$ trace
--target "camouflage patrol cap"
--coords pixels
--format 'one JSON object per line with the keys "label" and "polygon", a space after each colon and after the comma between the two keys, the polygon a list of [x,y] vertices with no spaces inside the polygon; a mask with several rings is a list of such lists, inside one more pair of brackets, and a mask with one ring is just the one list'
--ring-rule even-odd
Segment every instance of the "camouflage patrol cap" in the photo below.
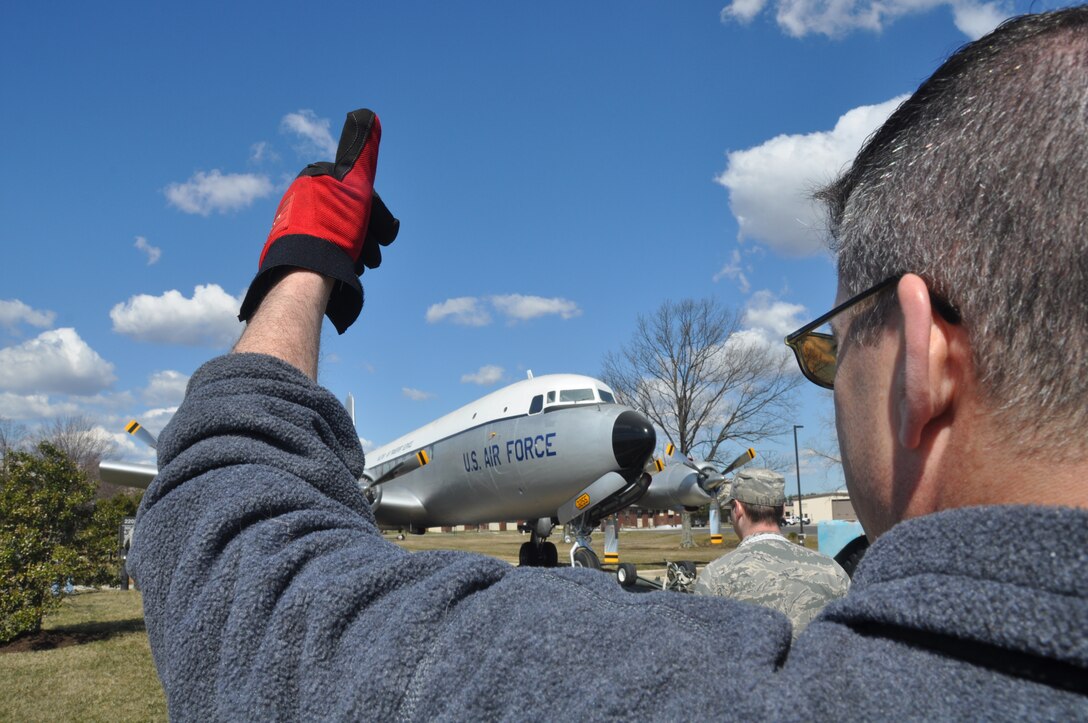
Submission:
{"label": "camouflage patrol cap", "polygon": [[784,476],[769,469],[751,469],[737,472],[734,476],[729,495],[729,499],[736,499],[747,504],[775,507],[785,505],[785,481]]}

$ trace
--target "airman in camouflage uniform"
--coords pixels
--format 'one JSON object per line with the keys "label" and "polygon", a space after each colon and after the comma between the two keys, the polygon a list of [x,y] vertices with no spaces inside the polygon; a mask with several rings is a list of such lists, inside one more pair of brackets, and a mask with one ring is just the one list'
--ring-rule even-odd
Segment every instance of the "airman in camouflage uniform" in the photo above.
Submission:
{"label": "airman in camouflage uniform", "polygon": [[779,526],[785,501],[783,476],[770,470],[752,470],[737,473],[730,490],[728,504],[732,507],[734,529],[742,540],[737,549],[708,564],[696,580],[694,593],[732,597],[779,610],[791,619],[794,639],[829,601],[845,595],[849,587],[849,578],[843,569],[831,558],[791,542],[781,535]]}

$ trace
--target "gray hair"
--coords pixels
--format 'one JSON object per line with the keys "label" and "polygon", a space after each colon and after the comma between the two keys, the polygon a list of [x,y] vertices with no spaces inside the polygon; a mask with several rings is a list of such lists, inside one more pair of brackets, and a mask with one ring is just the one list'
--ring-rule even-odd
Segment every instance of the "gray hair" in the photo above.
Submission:
{"label": "gray hair", "polygon": [[933,294],[958,310],[970,338],[975,368],[983,390],[1001,420],[1029,435],[1040,429],[1078,432],[1072,441],[1082,446],[1088,414],[1088,5],[1015,18],[955,53],[869,139],[845,174],[816,195],[827,204],[841,283],[851,294],[898,273],[916,273],[925,279]]}

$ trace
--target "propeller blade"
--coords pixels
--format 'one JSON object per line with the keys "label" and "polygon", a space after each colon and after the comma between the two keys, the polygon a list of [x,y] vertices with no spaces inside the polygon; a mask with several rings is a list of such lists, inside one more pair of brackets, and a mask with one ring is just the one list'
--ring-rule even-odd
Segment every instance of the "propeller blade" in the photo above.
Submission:
{"label": "propeller blade", "polygon": [[644,470],[652,475],[662,471],[671,461],[675,451],[675,447],[671,442],[666,445],[664,457],[654,457],[645,464]]}
{"label": "propeller blade", "polygon": [[719,545],[723,544],[723,536],[721,532],[721,510],[718,502],[716,499],[710,503],[709,510],[710,539],[711,545]]}
{"label": "propeller blade", "polygon": [[355,400],[353,395],[349,392],[345,399],[344,405],[350,417],[353,427],[356,423],[355,410]]}
{"label": "propeller blade", "polygon": [[724,475],[748,463],[757,455],[753,448],[748,448],[725,468],[721,473]]}
{"label": "propeller blade", "polygon": [[409,472],[413,471],[429,464],[431,460],[431,454],[426,447],[413,453],[400,458],[393,464],[383,471],[370,485],[372,487],[387,483]]}
{"label": "propeller blade", "polygon": [[157,449],[157,441],[154,435],[141,426],[136,420],[131,420],[125,429],[131,435],[139,439],[153,449]]}

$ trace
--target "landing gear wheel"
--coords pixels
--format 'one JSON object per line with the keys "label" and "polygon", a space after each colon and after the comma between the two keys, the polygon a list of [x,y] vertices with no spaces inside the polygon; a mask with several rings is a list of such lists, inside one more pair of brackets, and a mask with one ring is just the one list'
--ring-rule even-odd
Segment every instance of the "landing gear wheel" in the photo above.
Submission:
{"label": "landing gear wheel", "polygon": [[558,553],[556,545],[550,542],[543,542],[540,546],[540,562],[541,566],[551,568],[557,567],[558,563]]}
{"label": "landing gear wheel", "polygon": [[592,549],[584,547],[579,547],[574,551],[573,558],[574,567],[580,567],[598,570],[601,570],[601,564],[599,559]]}
{"label": "landing gear wheel", "polygon": [[540,562],[536,548],[531,542],[524,542],[519,549],[519,566],[526,567],[534,567],[539,566]]}
{"label": "landing gear wheel", "polygon": [[637,580],[637,574],[636,565],[629,563],[621,563],[618,567],[616,573],[617,580],[621,587],[630,588],[634,586]]}

